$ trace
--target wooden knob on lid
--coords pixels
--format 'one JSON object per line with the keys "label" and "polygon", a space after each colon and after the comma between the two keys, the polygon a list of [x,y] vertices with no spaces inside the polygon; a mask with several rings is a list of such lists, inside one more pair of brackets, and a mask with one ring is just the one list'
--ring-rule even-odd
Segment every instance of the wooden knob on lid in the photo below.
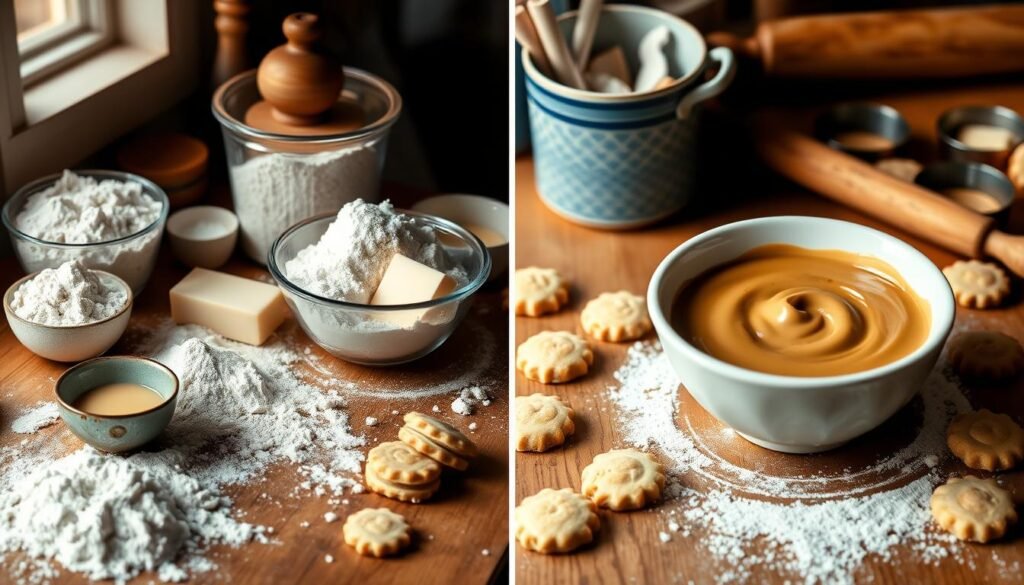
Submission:
{"label": "wooden knob on lid", "polygon": [[263,59],[258,69],[257,82],[261,95],[270,105],[270,112],[275,120],[285,125],[308,126],[323,122],[326,114],[336,103],[344,84],[344,71],[335,59],[319,50],[318,43],[322,33],[317,15],[309,13],[294,13],[285,18],[282,29],[288,42],[270,51]]}

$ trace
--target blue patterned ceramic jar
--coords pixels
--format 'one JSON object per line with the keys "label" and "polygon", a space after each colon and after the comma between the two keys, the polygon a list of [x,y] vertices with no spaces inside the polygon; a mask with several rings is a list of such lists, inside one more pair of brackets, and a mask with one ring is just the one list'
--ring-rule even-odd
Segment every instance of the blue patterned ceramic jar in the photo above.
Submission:
{"label": "blue patterned ceramic jar", "polygon": [[[659,90],[623,95],[603,94],[566,87],[540,73],[524,50],[522,57],[525,73],[537,187],[542,200],[552,211],[575,223],[597,228],[626,229],[657,222],[683,208],[692,196],[695,177],[697,104],[721,93],[731,83],[735,72],[734,56],[727,47],[708,50],[700,33],[685,20],[652,8],[624,5],[605,5],[596,34],[593,55],[616,44],[623,47],[632,70],[639,70],[636,48],[645,34],[661,24],[668,27],[672,37],[666,49],[673,83]],[[577,13],[571,11],[558,18],[562,33],[569,39]],[[714,64],[718,70],[710,80],[703,81],[705,71]]]}

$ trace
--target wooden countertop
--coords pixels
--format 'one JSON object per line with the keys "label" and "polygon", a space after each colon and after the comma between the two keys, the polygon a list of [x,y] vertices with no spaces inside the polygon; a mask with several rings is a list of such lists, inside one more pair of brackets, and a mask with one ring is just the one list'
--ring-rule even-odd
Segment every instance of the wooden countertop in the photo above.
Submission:
{"label": "wooden countertop", "polygon": [[[434,405],[441,407],[440,417],[466,432],[478,444],[481,454],[464,474],[446,472],[439,493],[421,505],[406,504],[371,493],[346,495],[349,505],[330,506],[325,497],[291,495],[293,487],[304,479],[287,462],[270,466],[265,480],[224,489],[246,521],[274,527],[275,545],[251,544],[238,549],[215,547],[207,556],[220,565],[215,571],[193,577],[194,583],[335,583],[364,584],[437,583],[489,583],[503,576],[508,557],[508,447],[507,313],[502,309],[501,286],[489,286],[476,295],[466,320],[440,350],[409,365],[390,368],[364,368],[335,359],[311,342],[291,318],[277,332],[301,349],[309,346],[340,379],[358,380],[362,388],[379,382],[382,387],[416,389],[444,383],[472,364],[480,373],[473,382],[486,386],[494,397],[491,406],[479,407],[472,416],[464,417],[451,412],[452,393],[417,399],[346,397],[352,432],[366,436],[367,450],[380,441],[396,440],[402,413],[413,410],[429,413]],[[70,451],[82,444],[59,422],[32,435],[13,434],[10,424],[20,411],[52,397],[54,381],[68,366],[34,356],[17,341],[5,319],[0,325],[0,446],[12,446],[23,440],[59,442]],[[386,507],[404,515],[417,534],[411,550],[399,557],[383,560],[361,557],[343,542],[341,529],[345,516],[366,507]],[[144,336],[148,325],[168,317],[168,289],[188,272],[172,258],[165,244],[149,284],[136,301],[127,337]],[[251,262],[235,258],[222,270],[252,278],[269,280],[269,272]],[[4,290],[23,273],[13,258],[0,260],[0,286]],[[14,583],[17,577],[7,572],[20,555],[9,555],[0,566],[0,583]],[[57,584],[83,583],[87,580],[56,565],[62,572]],[[144,573],[132,582],[145,583],[155,580],[155,574]],[[323,514],[333,510],[341,520],[326,524]],[[381,420],[374,428],[364,423],[367,415]],[[125,353],[124,339],[108,353]],[[475,433],[466,430],[471,421],[479,424]],[[323,560],[330,553],[334,563]],[[308,520],[308,529],[299,525]]]}
{"label": "wooden countertop", "polygon": [[[651,228],[624,232],[596,231],[571,224],[546,209],[535,192],[532,160],[525,156],[516,162],[516,266],[552,266],[572,280],[570,305],[558,314],[537,318],[515,317],[515,344],[542,330],[580,330],[579,312],[587,301],[602,292],[626,289],[644,295],[655,266],[681,242],[712,227],[746,218],[794,214],[839,218],[875,227],[904,239],[943,267],[956,259],[952,254],[835,204],[754,168],[740,157],[718,164],[738,171],[745,181],[721,180],[732,193],[709,193],[703,203]],[[666,544],[659,541],[659,531],[665,530],[664,509],[682,506],[669,500],[648,511],[625,513],[600,512],[602,526],[594,544],[568,555],[539,555],[516,546],[516,581],[526,585],[553,583],[717,583],[730,564],[709,554],[700,528],[686,536],[676,532]],[[606,401],[606,387],[617,384],[612,375],[623,362],[629,344],[594,343],[596,359],[592,372],[572,384],[545,385],[527,380],[516,372],[516,394],[523,395],[538,392],[561,395],[576,407],[578,432],[563,447],[544,453],[516,453],[516,502],[546,487],[580,489],[580,473],[596,454],[626,445],[615,412],[616,406]],[[1005,539],[991,545],[958,545],[955,556],[924,564],[905,546],[896,546],[890,561],[869,556],[853,576],[859,582],[890,583],[1020,583],[1019,567],[1024,566],[1024,531],[1019,527]],[[900,109],[912,126],[915,139],[926,147],[934,138],[934,123],[939,114],[952,105],[998,103],[1024,112],[1024,85],[995,85],[984,87],[888,95],[875,99]],[[734,464],[747,469],[768,468],[787,476],[842,467],[843,459],[868,442],[895,450],[908,415],[901,413],[870,437],[826,455],[800,456],[775,454],[752,445],[738,437],[718,442],[729,453],[720,454]],[[1024,309],[1018,291],[1003,308],[989,311],[959,310],[958,322],[971,321],[971,327],[1003,331],[1024,342]],[[1024,378],[1007,385],[968,392],[973,405],[1009,413],[1024,424]],[[686,418],[714,431],[725,429],[682,392],[675,421]],[[748,574],[749,583],[804,582],[801,575],[755,565]],[[1002,484],[1010,488],[1019,504],[1024,501],[1024,470],[1000,474]],[[1011,223],[1021,232],[1023,206],[1018,205]],[[949,473],[960,475],[968,470],[952,461]],[[736,146],[729,155],[744,149]],[[757,550],[762,543],[749,543]]]}

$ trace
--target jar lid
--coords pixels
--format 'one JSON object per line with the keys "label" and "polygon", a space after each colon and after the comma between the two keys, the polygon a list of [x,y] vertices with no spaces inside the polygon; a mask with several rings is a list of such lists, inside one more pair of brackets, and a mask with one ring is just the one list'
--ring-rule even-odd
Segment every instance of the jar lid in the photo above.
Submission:
{"label": "jar lid", "polygon": [[128,141],[119,148],[116,156],[118,165],[124,170],[146,177],[164,188],[175,188],[191,183],[205,174],[208,160],[208,148],[203,142],[193,137],[180,133],[154,133],[139,136]]}

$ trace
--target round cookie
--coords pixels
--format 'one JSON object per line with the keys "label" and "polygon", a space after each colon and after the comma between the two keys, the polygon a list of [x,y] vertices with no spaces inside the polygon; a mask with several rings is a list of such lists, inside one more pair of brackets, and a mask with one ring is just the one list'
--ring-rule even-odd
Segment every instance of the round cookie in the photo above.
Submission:
{"label": "round cookie", "polygon": [[372,468],[366,467],[364,475],[367,487],[372,491],[380,495],[397,500],[417,504],[427,500],[434,495],[440,486],[440,476],[427,484],[411,485],[389,481],[380,477]]}
{"label": "round cookie", "polygon": [[543,331],[527,339],[516,350],[516,366],[528,379],[546,383],[556,383],[567,382],[586,374],[595,357],[588,342],[580,336],[564,331]]}
{"label": "round cookie", "polygon": [[515,510],[516,540],[526,549],[546,554],[570,552],[592,541],[600,526],[600,521],[593,502],[567,488],[559,490],[545,488],[536,494],[525,498]]}
{"label": "round cookie", "polygon": [[418,431],[406,425],[399,429],[399,437],[401,441],[407,444],[420,453],[448,467],[462,471],[468,468],[468,461],[456,455]]}
{"label": "round cookie", "polygon": [[582,493],[594,501],[597,506],[608,508],[615,511],[620,511],[640,509],[660,498],[665,482],[663,467],[648,454],[632,449],[619,449],[596,455],[593,462],[582,470]]}
{"label": "round cookie", "polygon": [[344,541],[360,554],[367,556],[382,557],[397,554],[411,543],[410,529],[404,517],[385,508],[371,509],[367,508],[348,516],[343,527]]}
{"label": "round cookie", "polygon": [[888,175],[906,182],[913,183],[916,177],[924,167],[915,160],[903,158],[886,158],[873,163],[876,169]]}
{"label": "round cookie", "polygon": [[1008,527],[1016,522],[1018,517],[1009,493],[998,486],[993,479],[982,480],[972,476],[961,478],[952,478],[934,491],[930,503],[933,517],[940,526],[953,534],[959,539],[984,543],[1004,535]]}
{"label": "round cookie", "polygon": [[516,420],[516,451],[543,452],[564,443],[567,437],[575,432],[574,410],[559,397],[536,393],[528,396],[517,396],[515,400]]}
{"label": "round cookie", "polygon": [[949,363],[960,376],[966,378],[996,381],[1017,376],[1024,368],[1024,349],[1016,339],[1001,333],[988,331],[971,331],[959,335],[950,344],[948,355]]}
{"label": "round cookie", "polygon": [[514,277],[514,313],[518,315],[535,317],[556,312],[569,302],[569,293],[567,283],[555,269],[532,267],[516,269]]}
{"label": "round cookie", "polygon": [[985,409],[978,411],[960,414],[951,422],[947,430],[947,444],[951,451],[969,467],[990,471],[1011,469],[1024,459],[1024,430],[1005,414],[997,414]]}
{"label": "round cookie", "polygon": [[458,429],[433,417],[413,411],[406,414],[403,419],[407,426],[426,436],[449,451],[463,458],[473,458],[477,452],[475,444]]}
{"label": "round cookie", "polygon": [[1008,161],[1007,174],[1008,177],[1014,185],[1018,193],[1024,193],[1024,142],[1015,148],[1011,154]]}
{"label": "round cookie", "polygon": [[652,325],[648,316],[644,297],[625,291],[602,293],[596,298],[588,302],[581,313],[582,330],[598,340],[617,342],[638,339],[651,330]]}
{"label": "round cookie", "polygon": [[976,260],[958,261],[942,270],[949,282],[957,302],[964,307],[983,309],[995,307],[1000,304],[1010,291],[1010,282],[1005,272],[997,265]]}
{"label": "round cookie", "polygon": [[435,461],[421,454],[406,443],[399,441],[390,441],[378,445],[369,451],[367,458],[366,469],[373,472],[375,476],[385,481],[408,485],[418,485],[429,484],[440,478],[441,466]]}

